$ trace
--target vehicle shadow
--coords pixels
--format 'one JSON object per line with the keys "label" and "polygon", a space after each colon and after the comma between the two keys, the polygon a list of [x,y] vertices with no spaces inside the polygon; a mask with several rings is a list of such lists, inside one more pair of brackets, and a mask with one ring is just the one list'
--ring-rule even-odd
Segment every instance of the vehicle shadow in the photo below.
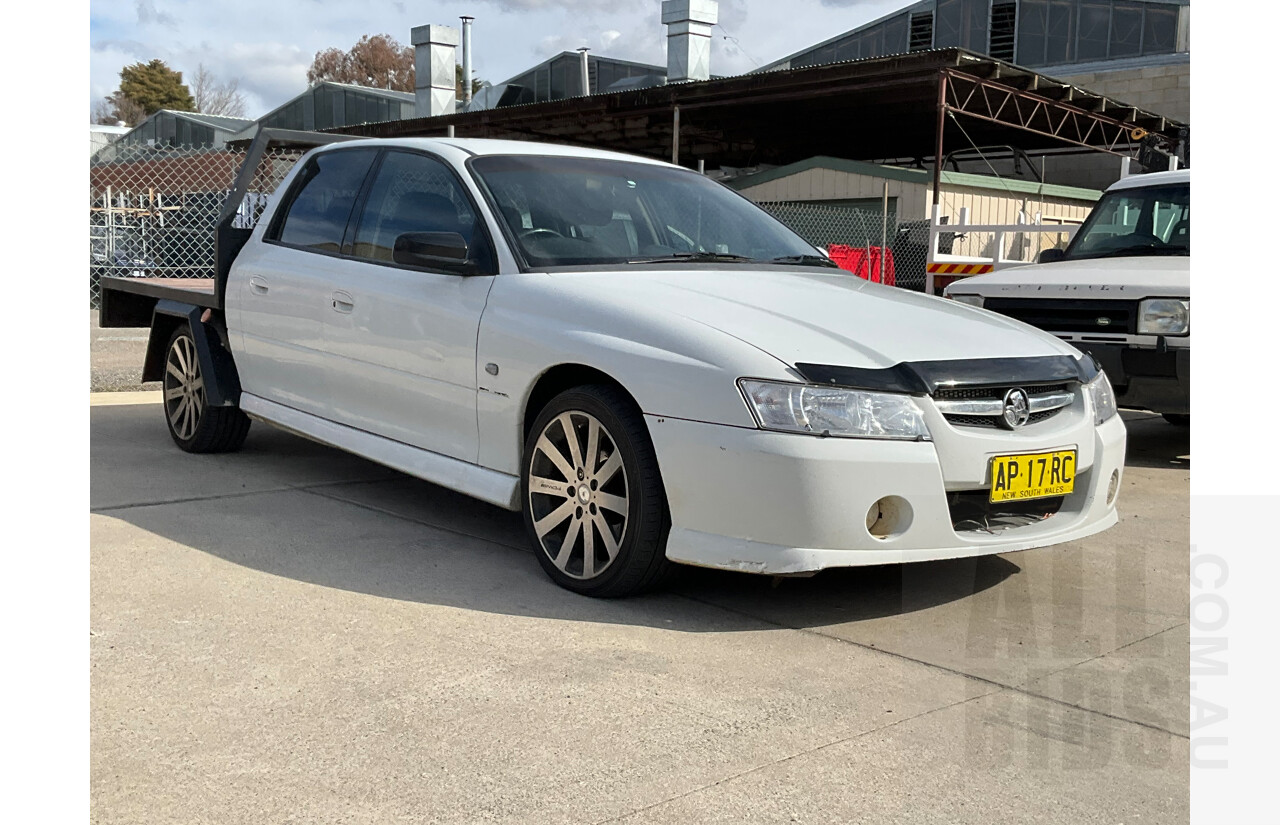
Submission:
{"label": "vehicle shadow", "polygon": [[[240,454],[196,457],[178,452],[154,417],[126,413],[137,408],[94,409],[92,443],[96,495],[101,498],[127,473],[169,474],[176,489],[193,476],[239,480],[225,494],[213,491],[199,500],[143,498],[132,504],[96,504],[96,512],[172,542],[255,570],[308,583],[385,598],[503,614],[567,620],[633,624],[690,632],[756,631],[774,625],[757,614],[798,616],[797,626],[814,627],[906,614],[956,601],[996,586],[1021,569],[1011,561],[996,557],[824,571],[810,578],[776,578],[681,567],[661,592],[624,600],[593,600],[564,591],[546,579],[526,541],[520,516],[283,432],[256,425]],[[292,469],[301,474],[256,493],[238,489],[252,480]],[[751,614],[714,606],[727,601],[752,604]],[[107,530],[95,529],[93,542],[112,540]],[[168,478],[151,478],[153,489],[168,489]],[[145,459],[133,454],[144,443]]]}
{"label": "vehicle shadow", "polygon": [[1141,411],[1122,410],[1121,414],[1127,430],[1127,446],[1126,467],[1190,469],[1190,428],[1169,423],[1158,414]]}

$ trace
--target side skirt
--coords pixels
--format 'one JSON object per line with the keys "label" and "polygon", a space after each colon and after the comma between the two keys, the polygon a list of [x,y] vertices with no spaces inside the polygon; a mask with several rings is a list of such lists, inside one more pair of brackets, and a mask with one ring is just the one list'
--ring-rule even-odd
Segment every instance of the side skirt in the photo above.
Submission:
{"label": "side skirt", "polygon": [[239,403],[241,410],[251,417],[321,443],[347,451],[388,467],[512,511],[520,511],[518,478],[311,415],[242,391]]}

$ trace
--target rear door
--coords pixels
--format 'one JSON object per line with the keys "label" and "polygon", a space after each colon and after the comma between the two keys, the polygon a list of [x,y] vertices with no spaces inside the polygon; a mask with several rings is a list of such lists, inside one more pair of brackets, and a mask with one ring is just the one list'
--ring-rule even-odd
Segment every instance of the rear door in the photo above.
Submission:
{"label": "rear door", "polygon": [[233,313],[238,309],[239,350],[235,354],[244,391],[305,412],[326,417],[331,413],[327,389],[323,326],[331,310],[328,284],[341,264],[341,249],[357,198],[378,154],[376,149],[336,149],[313,155],[293,181],[260,244],[248,244],[237,258],[227,306]]}
{"label": "rear door", "polygon": [[[386,150],[367,189],[345,261],[328,271],[329,302],[324,329],[328,379],[334,421],[462,460],[476,462],[478,448],[476,413],[476,345],[479,322],[496,269],[493,246],[476,207],[452,167],[433,156],[412,150]],[[407,232],[452,232],[464,237],[475,274],[461,275],[457,269],[405,265],[394,260],[395,239]]]}

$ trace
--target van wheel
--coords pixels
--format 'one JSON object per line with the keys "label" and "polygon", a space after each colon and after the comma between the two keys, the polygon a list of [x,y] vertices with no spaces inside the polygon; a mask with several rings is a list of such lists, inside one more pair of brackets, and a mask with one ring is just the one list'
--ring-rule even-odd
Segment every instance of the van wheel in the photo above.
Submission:
{"label": "van wheel", "polygon": [[166,419],[171,436],[180,449],[193,453],[235,452],[243,444],[250,426],[250,419],[237,407],[212,407],[208,405],[204,382],[194,340],[187,324],[181,324],[172,334],[167,348],[163,383],[163,399]]}
{"label": "van wheel", "polygon": [[657,585],[671,566],[664,555],[670,519],[655,453],[640,411],[623,393],[605,384],[574,388],[555,397],[539,414],[527,439],[521,473],[524,521],[540,565],[556,583],[574,592],[597,597],[621,597],[640,593]]}

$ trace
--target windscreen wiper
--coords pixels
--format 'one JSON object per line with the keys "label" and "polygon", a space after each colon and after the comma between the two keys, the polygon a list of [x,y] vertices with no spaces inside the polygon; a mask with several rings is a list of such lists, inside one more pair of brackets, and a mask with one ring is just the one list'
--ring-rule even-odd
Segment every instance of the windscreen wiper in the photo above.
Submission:
{"label": "windscreen wiper", "polygon": [[1189,255],[1189,247],[1170,245],[1157,246],[1148,244],[1131,246],[1109,251],[1102,257],[1123,257],[1132,256],[1136,257],[1148,255]]}
{"label": "windscreen wiper", "polygon": [[809,254],[801,254],[776,257],[762,262],[773,263],[792,263],[806,265],[816,265],[831,268],[841,268],[834,261],[824,256]]}
{"label": "windscreen wiper", "polygon": [[706,262],[752,262],[756,260],[747,256],[725,253],[701,252],[686,252],[657,257],[637,258],[627,261],[631,264],[666,263]]}

